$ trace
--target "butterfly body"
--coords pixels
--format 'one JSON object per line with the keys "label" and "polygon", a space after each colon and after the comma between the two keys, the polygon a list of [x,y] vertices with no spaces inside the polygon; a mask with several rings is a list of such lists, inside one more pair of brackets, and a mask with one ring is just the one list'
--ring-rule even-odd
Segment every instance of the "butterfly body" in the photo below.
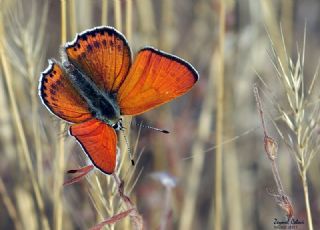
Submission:
{"label": "butterfly body", "polygon": [[116,125],[120,119],[120,109],[117,103],[116,98],[116,94],[105,91],[100,89],[91,79],[91,78],[81,71],[75,66],[67,61],[62,64],[67,73],[67,75],[70,80],[75,87],[77,91],[86,102],[92,115],[92,116],[109,125],[112,126]]}
{"label": "butterfly body", "polygon": [[118,31],[111,27],[101,26],[83,32],[77,35],[74,41],[67,43],[62,49],[62,65],[54,60],[49,60],[49,66],[41,75],[39,82],[39,97],[48,110],[61,119],[71,123],[69,134],[75,137],[94,165],[103,172],[109,174],[113,173],[116,167],[116,157],[117,135],[115,131],[123,128],[121,122],[121,115],[138,115],[172,100],[184,94],[192,88],[199,78],[197,71],[187,62],[176,56],[163,52],[152,47],[146,47],[140,50],[132,64],[131,50],[125,37]]}

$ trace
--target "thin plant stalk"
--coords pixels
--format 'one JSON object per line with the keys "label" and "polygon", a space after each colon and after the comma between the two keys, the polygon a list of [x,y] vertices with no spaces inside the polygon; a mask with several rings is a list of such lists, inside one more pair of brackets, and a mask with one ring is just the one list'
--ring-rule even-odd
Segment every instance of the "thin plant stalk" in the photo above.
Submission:
{"label": "thin plant stalk", "polygon": [[78,26],[77,23],[76,4],[76,0],[70,0],[69,3],[70,24],[70,32],[72,35],[76,34]]}
{"label": "thin plant stalk", "polygon": [[[132,0],[127,0],[126,2],[125,27],[125,34],[130,44],[132,41]],[[127,152],[128,150],[126,149],[130,148],[130,125],[132,120],[132,116],[125,116],[124,118],[124,122],[126,123],[128,127],[125,131],[124,134],[127,138],[127,143],[123,136],[122,138],[121,136],[121,149],[123,153]],[[129,221],[125,221],[123,225],[124,228],[130,228],[130,223]],[[129,162],[125,160],[128,158],[127,157],[127,156],[122,155],[122,164],[124,161]],[[127,192],[129,188],[130,187],[126,186],[124,191]],[[124,171],[123,169],[121,175],[125,176]],[[131,155],[130,158],[135,158],[133,157],[135,156]],[[129,185],[128,183],[129,179],[126,184]],[[127,154],[132,154],[133,153],[129,153]],[[128,166],[131,167],[131,165]]]}
{"label": "thin plant stalk", "polygon": [[[31,92],[32,97],[31,100],[32,118],[33,116],[34,121],[32,125],[33,129],[34,140],[35,146],[36,158],[37,172],[38,182],[41,188],[43,187],[43,166],[42,162],[43,162],[42,152],[41,139],[38,137],[40,136],[39,123],[35,121],[37,121],[39,120],[38,111],[38,97],[37,93],[33,92]],[[33,86],[31,90],[36,91],[36,90]]]}
{"label": "thin plant stalk", "polygon": [[222,159],[223,145],[219,145],[223,142],[223,138],[224,126],[223,127],[224,118],[223,120],[224,114],[224,50],[225,28],[225,6],[224,1],[220,1],[219,18],[219,57],[220,61],[218,66],[219,73],[217,76],[217,83],[216,87],[217,97],[217,106],[216,129],[216,144],[218,145],[216,150],[215,167],[215,192],[214,196],[215,198],[214,219],[213,217],[214,223],[214,229],[218,230],[222,229]]}
{"label": "thin plant stalk", "polygon": [[[293,17],[294,9],[294,1],[281,0],[281,10],[282,12],[281,17],[281,21],[283,29],[284,34],[288,35],[287,36],[285,41],[287,45],[288,48],[292,47],[292,41],[293,35],[292,31],[293,27],[293,21],[294,15]],[[289,53],[288,53],[290,56],[290,50],[289,48]]]}
{"label": "thin plant stalk", "polygon": [[116,30],[117,29],[120,31],[122,31],[122,27],[121,12],[121,1],[115,0],[114,3],[114,18]]}
{"label": "thin plant stalk", "polygon": [[136,5],[138,20],[140,29],[143,34],[143,38],[148,41],[151,42],[155,40],[154,35],[156,33],[155,29],[156,27],[154,11],[153,5],[153,1],[149,0],[138,0],[140,1],[135,1]]}
{"label": "thin plant stalk", "polygon": [[[126,3],[126,12],[125,19],[126,24],[125,26],[126,30],[125,33],[126,37],[130,44],[132,41],[132,0],[127,0]],[[132,117],[133,116],[127,116],[125,117],[125,121],[128,125],[131,123]],[[130,134],[130,129],[128,128],[125,133],[127,136],[128,138]]]}
{"label": "thin plant stalk", "polygon": [[313,224],[311,210],[310,206],[309,193],[307,178],[306,173],[308,172],[305,170],[304,169],[301,176],[302,178],[302,180],[304,192],[305,201],[306,209],[307,213],[308,223],[309,230],[313,230]]}
{"label": "thin plant stalk", "polygon": [[126,26],[125,24],[126,28],[126,36],[129,42],[132,41],[132,0],[127,0],[126,3]]}
{"label": "thin plant stalk", "polygon": [[264,21],[270,37],[273,42],[275,47],[278,52],[278,55],[281,60],[285,60],[286,58],[285,54],[282,48],[281,41],[281,39],[278,27],[279,25],[275,11],[272,1],[266,0],[260,0]]}
{"label": "thin plant stalk", "polygon": [[142,230],[143,228],[143,219],[134,205],[130,199],[124,192],[123,184],[121,180],[117,174],[116,173],[112,173],[113,177],[118,189],[118,191],[120,198],[125,205],[127,210],[129,210],[133,209],[133,210],[130,215],[130,219],[132,223],[133,229],[138,230]]}
{"label": "thin plant stalk", "polygon": [[168,218],[170,213],[171,204],[169,203],[171,202],[172,188],[168,186],[166,186],[165,189],[165,194],[163,210],[161,220],[162,220],[160,224],[159,230],[165,230],[167,226],[168,222]]}
{"label": "thin plant stalk", "polygon": [[101,17],[101,25],[107,25],[108,19],[108,0],[102,0],[102,4]]}
{"label": "thin plant stalk", "polygon": [[0,194],[3,200],[4,205],[14,225],[17,230],[21,230],[23,229],[21,221],[18,217],[17,211],[15,206],[7,191],[3,181],[1,177],[0,178]]}
{"label": "thin plant stalk", "polygon": [[[241,195],[240,167],[240,161],[241,157],[239,154],[239,148],[237,148],[235,140],[225,145],[224,146],[224,153],[225,151],[223,162],[224,167],[223,170],[224,175],[229,175],[224,177],[225,183],[225,210],[225,219],[228,220],[225,227],[227,229],[233,229],[242,230],[244,229],[243,220],[244,215],[243,214],[244,207],[243,202]],[[227,90],[225,94],[225,121],[224,123],[225,127],[224,144],[226,140],[234,139],[235,135],[235,122],[234,122],[236,114],[235,108],[233,102],[233,93],[231,90]],[[230,85],[234,79],[226,79],[227,82],[226,85]]]}
{"label": "thin plant stalk", "polygon": [[268,135],[265,121],[264,116],[264,112],[262,106],[262,105],[257,86],[254,86],[254,94],[256,101],[259,114],[261,121],[264,137],[264,148],[271,165],[272,171],[276,185],[277,189],[277,193],[271,195],[274,195],[279,206],[285,211],[288,218],[289,219],[291,219],[293,215],[294,210],[290,200],[288,196],[285,194],[283,186],[281,180],[278,168],[276,161],[278,154],[278,146],[274,139]]}
{"label": "thin plant stalk", "polygon": [[[129,127],[122,133],[124,134],[120,136],[120,149],[121,153],[123,153],[120,160],[120,167],[118,167],[122,169],[126,168],[121,166],[127,165],[125,163],[125,162],[129,162],[126,154],[130,154],[129,158],[133,158],[132,153],[132,151],[130,145],[130,125],[132,118],[132,116],[125,116],[123,121],[124,121],[125,126]],[[126,29],[125,33],[127,40],[128,38],[129,44],[132,40],[132,2],[133,1],[130,0],[126,1],[126,2],[125,23],[126,21],[125,29]],[[120,6],[121,5],[117,6],[115,4],[115,14],[120,14],[120,16],[115,15],[116,28],[121,28],[121,14],[122,12]],[[122,173],[119,175],[126,175],[122,174],[127,170],[122,170]],[[127,185],[124,190],[127,191]],[[131,168],[131,165],[127,166]]]}
{"label": "thin plant stalk", "polygon": [[[55,176],[54,189],[54,229],[57,230],[61,230],[62,228],[63,217],[62,198],[61,193],[63,186],[63,173],[64,167],[65,147],[64,138],[61,134],[61,136],[59,136],[57,157],[56,160]],[[66,21],[67,10],[66,1],[64,0],[60,0],[61,8],[61,44],[63,45],[66,43],[67,39],[67,19]],[[59,124],[59,133],[63,133],[65,129],[65,124],[61,121]]]}
{"label": "thin plant stalk", "polygon": [[[208,139],[210,134],[210,129],[212,121],[212,116],[213,106],[212,99],[214,96],[214,89],[213,91],[214,79],[215,73],[214,68],[210,68],[210,74],[209,81],[207,85],[206,96],[202,105],[198,126],[197,132],[197,136],[193,144],[192,149],[192,156],[193,156],[191,165],[189,168],[188,179],[185,191],[185,195],[183,203],[182,210],[180,217],[179,229],[182,230],[187,229],[191,229],[193,218],[195,216],[196,208],[196,200],[199,188],[199,185],[201,177],[201,171],[203,167],[205,158],[204,149],[204,145]],[[217,59],[215,52],[212,56],[212,65],[210,65],[214,67]]]}

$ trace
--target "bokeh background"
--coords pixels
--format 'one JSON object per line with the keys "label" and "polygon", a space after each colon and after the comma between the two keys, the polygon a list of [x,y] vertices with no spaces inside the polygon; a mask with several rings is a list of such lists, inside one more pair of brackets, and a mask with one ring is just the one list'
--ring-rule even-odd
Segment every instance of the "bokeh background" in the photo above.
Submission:
{"label": "bokeh background", "polygon": [[[264,150],[263,131],[253,92],[254,84],[259,89],[268,132],[278,144],[278,153],[276,161],[284,190],[292,202],[295,218],[305,223],[295,226],[299,229],[320,229],[320,216],[319,146],[317,140],[308,146],[314,150],[306,174],[312,224],[308,223],[305,198],[305,192],[294,151],[287,145],[297,146],[297,139],[281,118],[278,105],[291,116],[288,100],[288,88],[281,87],[281,75],[277,77],[278,60],[286,61],[288,56],[295,63],[305,50],[304,65],[299,76],[304,85],[310,85],[315,74],[320,56],[320,2],[315,0],[225,0],[54,0],[1,0],[0,5],[0,56],[0,229],[87,229],[116,214],[127,210],[119,196],[113,177],[105,175],[96,170],[79,183],[64,188],[62,184],[68,177],[66,170],[86,165],[87,159],[75,140],[67,135],[67,126],[62,124],[46,110],[39,100],[37,90],[40,73],[46,68],[48,58],[59,59],[59,47],[66,41],[73,40],[76,33],[100,25],[113,26],[126,35],[134,53],[146,45],[151,45],[167,52],[172,53],[192,63],[201,76],[200,80],[188,94],[168,104],[135,118],[127,134],[137,162],[135,167],[131,166],[125,143],[121,137],[118,174],[124,182],[125,191],[143,218],[145,229],[275,229],[274,219],[285,220],[287,215],[280,207],[275,198],[276,188],[270,163]],[[106,226],[105,229],[135,229],[128,216],[114,225]],[[306,103],[316,107],[319,96],[319,81],[314,80],[314,94]],[[139,123],[170,130],[168,135],[138,127]],[[319,133],[317,119],[314,119],[315,141]],[[305,110],[305,117],[312,116]],[[304,33],[306,37],[304,50]]]}

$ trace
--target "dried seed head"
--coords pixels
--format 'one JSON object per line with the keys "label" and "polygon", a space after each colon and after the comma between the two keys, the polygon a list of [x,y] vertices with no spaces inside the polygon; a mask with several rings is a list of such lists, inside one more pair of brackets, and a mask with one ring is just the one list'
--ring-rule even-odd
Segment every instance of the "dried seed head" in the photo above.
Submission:
{"label": "dried seed head", "polygon": [[265,150],[267,154],[269,159],[273,161],[274,161],[277,156],[278,147],[276,142],[271,137],[265,136],[264,140],[264,144]]}
{"label": "dried seed head", "polygon": [[293,207],[288,197],[289,196],[283,195],[282,194],[281,199],[279,202],[279,206],[285,211],[288,218],[289,219],[291,219],[293,216]]}

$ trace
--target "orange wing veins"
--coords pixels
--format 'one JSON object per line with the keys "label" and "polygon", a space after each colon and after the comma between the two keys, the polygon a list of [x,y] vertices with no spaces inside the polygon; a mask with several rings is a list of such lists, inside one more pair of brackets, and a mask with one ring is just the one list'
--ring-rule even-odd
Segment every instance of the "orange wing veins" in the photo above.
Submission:
{"label": "orange wing veins", "polygon": [[199,76],[195,69],[187,62],[175,56],[163,52],[150,47],[146,47],[139,52],[126,78],[121,86],[117,95],[117,99],[119,103],[121,114],[126,115],[137,115],[170,101],[190,90],[197,81]]}

